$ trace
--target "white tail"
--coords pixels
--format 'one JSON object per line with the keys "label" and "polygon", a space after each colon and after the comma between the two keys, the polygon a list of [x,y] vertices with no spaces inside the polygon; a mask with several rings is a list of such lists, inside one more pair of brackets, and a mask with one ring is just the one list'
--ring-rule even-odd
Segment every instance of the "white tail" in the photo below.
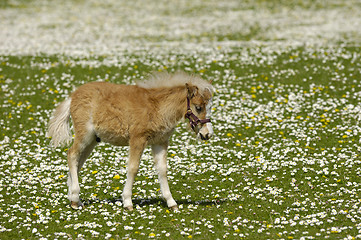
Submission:
{"label": "white tail", "polygon": [[51,143],[54,147],[63,146],[69,144],[72,138],[72,137],[69,124],[70,114],[70,110],[71,98],[68,98],[59,105],[54,112],[52,117],[49,122],[48,132],[47,136],[52,138],[51,139]]}

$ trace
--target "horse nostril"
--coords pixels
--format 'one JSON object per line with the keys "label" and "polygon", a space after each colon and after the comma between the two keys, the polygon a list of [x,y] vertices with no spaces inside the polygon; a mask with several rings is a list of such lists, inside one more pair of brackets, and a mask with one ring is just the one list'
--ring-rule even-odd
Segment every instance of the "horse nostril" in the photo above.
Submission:
{"label": "horse nostril", "polygon": [[212,135],[208,133],[206,135],[200,134],[200,136],[202,140],[206,140],[210,139]]}

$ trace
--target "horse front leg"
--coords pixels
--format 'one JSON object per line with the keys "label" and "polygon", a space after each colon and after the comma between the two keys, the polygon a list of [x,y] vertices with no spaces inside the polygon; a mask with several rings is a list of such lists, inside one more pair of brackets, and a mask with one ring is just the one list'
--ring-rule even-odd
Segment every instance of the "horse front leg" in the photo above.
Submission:
{"label": "horse front leg", "polygon": [[127,170],[127,178],[122,195],[123,201],[123,207],[128,210],[133,210],[133,206],[131,196],[132,198],[132,188],[137,174],[139,169],[140,159],[146,145],[146,141],[143,141],[139,139],[135,140],[137,141],[130,141],[130,146],[128,163]]}
{"label": "horse front leg", "polygon": [[153,153],[154,157],[156,170],[158,171],[158,175],[160,184],[160,188],[164,199],[166,200],[168,207],[172,209],[173,210],[177,210],[178,208],[177,204],[173,198],[169,188],[167,177],[167,160],[166,158],[168,145],[169,144],[166,143],[159,145],[153,145],[152,148]]}

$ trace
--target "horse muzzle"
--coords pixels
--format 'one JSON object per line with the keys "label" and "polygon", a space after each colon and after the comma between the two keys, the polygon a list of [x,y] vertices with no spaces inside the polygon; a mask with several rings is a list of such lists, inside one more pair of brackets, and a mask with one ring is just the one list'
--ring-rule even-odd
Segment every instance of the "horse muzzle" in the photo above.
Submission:
{"label": "horse muzzle", "polygon": [[205,124],[199,129],[198,136],[203,140],[208,140],[212,137],[214,133],[213,131],[212,124],[209,122]]}

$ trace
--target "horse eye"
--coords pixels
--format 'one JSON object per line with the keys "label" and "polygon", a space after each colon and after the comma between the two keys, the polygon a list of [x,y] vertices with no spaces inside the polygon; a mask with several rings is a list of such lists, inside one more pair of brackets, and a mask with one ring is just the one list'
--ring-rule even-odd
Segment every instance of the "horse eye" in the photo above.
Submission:
{"label": "horse eye", "polygon": [[202,111],[202,107],[199,106],[195,106],[197,112],[200,113]]}

